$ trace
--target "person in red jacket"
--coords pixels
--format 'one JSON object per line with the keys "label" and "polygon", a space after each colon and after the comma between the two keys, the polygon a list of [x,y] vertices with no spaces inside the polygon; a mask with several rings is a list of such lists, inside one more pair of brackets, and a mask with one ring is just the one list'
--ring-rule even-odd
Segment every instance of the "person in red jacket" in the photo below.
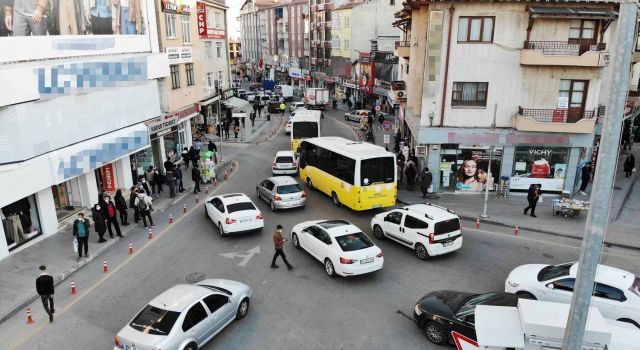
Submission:
{"label": "person in red jacket", "polygon": [[104,201],[106,204],[103,212],[107,223],[107,227],[111,238],[114,238],[111,226],[113,225],[118,237],[122,238],[123,237],[120,230],[117,220],[116,207],[114,203],[109,196],[105,196]]}

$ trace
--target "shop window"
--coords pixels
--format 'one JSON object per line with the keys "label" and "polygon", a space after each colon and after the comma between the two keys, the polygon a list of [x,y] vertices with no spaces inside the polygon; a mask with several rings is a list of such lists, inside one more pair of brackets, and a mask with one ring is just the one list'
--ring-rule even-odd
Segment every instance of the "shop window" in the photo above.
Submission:
{"label": "shop window", "polygon": [[23,244],[29,240],[37,236],[42,232],[40,222],[38,210],[35,195],[29,196],[6,206],[1,209],[0,214],[7,244],[10,251]]}
{"label": "shop window", "polygon": [[177,65],[172,65],[171,64],[170,69],[172,84],[172,89],[176,89],[180,88],[179,68],[179,66]]}
{"label": "shop window", "polygon": [[541,184],[543,191],[558,192],[562,191],[563,189],[569,156],[569,148],[557,147],[533,146],[517,146],[515,152],[513,173],[510,182],[510,189],[526,191],[533,184]]}
{"label": "shop window", "polygon": [[494,25],[495,17],[460,17],[458,24],[458,34],[457,41],[460,43],[489,43],[493,42]]}
{"label": "shop window", "polygon": [[452,100],[451,105],[454,106],[480,106],[485,107],[487,102],[488,83],[484,82],[453,82]]}

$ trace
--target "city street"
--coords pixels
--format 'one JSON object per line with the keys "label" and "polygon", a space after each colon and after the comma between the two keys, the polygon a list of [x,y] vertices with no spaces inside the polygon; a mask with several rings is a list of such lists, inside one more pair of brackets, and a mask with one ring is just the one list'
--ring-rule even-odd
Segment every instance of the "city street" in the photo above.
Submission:
{"label": "city street", "polygon": [[[191,194],[173,206],[174,223],[168,224],[168,213],[154,213],[154,220],[158,223],[153,240],[148,240],[144,229],[132,236],[136,254],[128,255],[128,240],[121,241],[71,277],[78,287],[78,294],[71,297],[67,282],[57,287],[55,320],[50,325],[39,300],[29,305],[34,313],[35,324],[25,325],[25,314],[16,314],[0,327],[4,348],[33,349],[111,349],[116,334],[146,303],[163,291],[178,283],[186,283],[192,273],[200,273],[207,278],[226,278],[244,282],[253,288],[254,294],[248,316],[225,329],[203,349],[437,349],[444,348],[430,344],[412,320],[413,305],[422,295],[435,290],[458,290],[472,292],[503,291],[505,278],[512,268],[525,263],[559,263],[578,259],[580,241],[523,231],[516,237],[508,227],[484,225],[478,230],[473,222],[463,221],[464,245],[458,252],[424,261],[419,261],[411,250],[389,241],[374,241],[384,251],[385,265],[381,271],[365,276],[332,279],[325,274],[323,265],[304,252],[295,249],[287,242],[284,249],[295,269],[289,272],[280,261],[280,269],[270,269],[269,264],[274,251],[272,233],[277,224],[283,225],[287,238],[292,226],[299,222],[314,219],[346,219],[359,227],[374,240],[368,223],[376,211],[360,213],[334,206],[329,197],[317,192],[308,193],[307,208],[273,213],[255,194],[255,184],[271,175],[271,162],[275,151],[289,149],[289,139],[281,129],[275,139],[266,143],[242,145],[235,158],[239,164],[230,179],[213,190],[215,194],[241,192],[250,196],[265,216],[265,229],[261,232],[235,237],[221,237],[212,222],[204,216],[203,196],[196,205]],[[606,247],[601,263],[632,271],[637,270],[638,252]],[[338,121],[344,113],[332,110],[324,113],[322,136],[355,137],[350,128]],[[102,272],[104,258],[109,262],[109,273]],[[184,203],[188,208],[187,214],[181,214]]]}

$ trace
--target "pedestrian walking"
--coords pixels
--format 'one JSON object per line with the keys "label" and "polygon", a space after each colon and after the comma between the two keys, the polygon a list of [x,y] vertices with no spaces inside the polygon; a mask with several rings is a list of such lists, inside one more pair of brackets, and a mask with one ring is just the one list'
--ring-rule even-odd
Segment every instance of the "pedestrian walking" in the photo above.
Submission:
{"label": "pedestrian walking", "polygon": [[88,250],[88,238],[90,225],[89,221],[85,219],[83,213],[78,213],[78,217],[73,223],[73,235],[77,241],[78,256],[77,261],[79,262],[83,256],[83,247],[84,249],[84,257],[87,258],[89,257]]}
{"label": "pedestrian walking", "polygon": [[585,165],[581,170],[581,180],[580,193],[584,195],[588,194],[585,192],[589,182],[591,174],[591,162],[589,162],[585,164]]}
{"label": "pedestrian walking", "polygon": [[91,209],[93,222],[94,222],[94,228],[99,237],[98,243],[103,243],[107,240],[103,238],[106,232],[106,221],[104,216],[102,212],[102,208],[99,204],[95,204],[93,208]]}
{"label": "pedestrian walking", "polygon": [[378,118],[379,122],[379,128],[382,129],[384,121],[385,121],[384,115],[381,112]]}
{"label": "pedestrian walking", "polygon": [[198,165],[199,155],[198,151],[195,150],[194,146],[191,146],[190,149],[190,158],[192,163],[192,167],[197,167]]}
{"label": "pedestrian walking", "polygon": [[212,152],[217,152],[217,148],[214,142],[210,140],[207,146],[209,151]]}
{"label": "pedestrian walking", "polygon": [[284,253],[283,248],[284,242],[288,240],[282,237],[281,231],[283,227],[281,225],[277,225],[276,229],[274,233],[273,238],[275,246],[275,253],[272,260],[271,268],[277,268],[280,266],[276,265],[276,260],[278,256],[281,256],[283,261],[287,266],[289,270],[292,270],[294,267],[288,262],[285,254]]}
{"label": "pedestrian walking", "polygon": [[[154,184],[156,188],[156,197],[159,198],[159,195],[164,192],[162,186],[165,182],[165,177],[164,175],[159,169],[155,168],[154,171]],[[153,189],[152,187],[152,191],[153,193]]]}
{"label": "pedestrian walking", "polygon": [[229,121],[225,121],[224,126],[225,135],[225,139],[227,140],[229,139],[229,135],[230,123]]}
{"label": "pedestrian walking", "polygon": [[147,217],[149,220],[149,226],[154,227],[153,221],[150,212],[152,201],[151,197],[145,195],[144,191],[139,191],[136,199],[135,200],[134,204],[138,209],[143,222],[145,228],[148,228],[147,221]]}
{"label": "pedestrian walking", "polygon": [[235,125],[237,126],[234,126],[234,135],[236,141],[238,139],[238,135],[240,131],[240,130],[239,126]]}
{"label": "pedestrian walking", "polygon": [[412,192],[416,177],[416,175],[417,171],[414,163],[410,161],[405,171],[405,175],[407,176],[407,190]]}
{"label": "pedestrian walking", "polygon": [[182,171],[178,166],[174,171],[176,179],[176,187],[179,193],[180,193],[184,192],[183,181],[183,175]]}
{"label": "pedestrian walking", "polygon": [[175,198],[176,194],[176,178],[173,169],[170,169],[166,171],[165,176],[165,180],[169,188],[170,199],[171,198]]}
{"label": "pedestrian walking", "polygon": [[348,109],[351,110],[352,108],[353,104],[351,100],[352,99],[348,99],[347,101]]}
{"label": "pedestrian walking", "polygon": [[117,220],[116,209],[115,205],[108,195],[103,197],[106,204],[103,210],[103,214],[105,218],[110,238],[114,238],[112,230],[113,225],[117,235],[117,236],[121,238],[123,237],[120,230]]}
{"label": "pedestrian walking", "polygon": [[421,184],[421,191],[423,195],[422,199],[426,199],[426,196],[428,192],[428,190],[431,185],[433,177],[432,178],[432,173],[430,172],[428,167],[425,167],[422,173],[420,178]]}
{"label": "pedestrian walking", "polygon": [[140,181],[140,187],[145,191],[147,195],[151,196],[152,195],[152,191],[150,186],[146,179],[146,178],[142,177]]}
{"label": "pedestrian walking", "polygon": [[524,209],[524,215],[527,215],[529,210],[531,210],[531,212],[530,216],[533,217],[537,217],[535,214],[535,209],[540,196],[540,193],[541,185],[537,184],[531,184],[528,190],[527,198],[528,202],[529,205]]}
{"label": "pedestrian walking", "polygon": [[279,106],[280,111],[283,117],[284,117],[285,112],[286,108],[286,104],[283,102],[281,102]]}
{"label": "pedestrian walking", "polygon": [[126,201],[122,194],[122,190],[118,189],[116,192],[114,199],[115,201],[116,209],[118,210],[122,226],[127,226],[129,225],[128,220],[127,206]]}
{"label": "pedestrian walking", "polygon": [[200,187],[200,183],[202,179],[201,173],[199,169],[194,167],[193,169],[192,167],[192,179],[194,183],[194,189],[193,193],[196,194],[199,192],[201,192]]}
{"label": "pedestrian walking", "polygon": [[629,154],[626,159],[624,163],[624,167],[625,177],[629,177],[634,171],[635,167],[635,158],[633,154]]}
{"label": "pedestrian walking", "polygon": [[44,308],[49,317],[50,322],[54,322],[53,321],[55,311],[54,304],[54,281],[53,277],[46,272],[46,266],[42,264],[39,268],[40,272],[40,276],[36,280],[36,289],[38,294],[41,298]]}
{"label": "pedestrian walking", "polygon": [[182,152],[181,155],[185,169],[188,169],[189,165],[190,158],[188,148],[186,147],[184,147]]}
{"label": "pedestrian walking", "polygon": [[202,146],[202,141],[201,143],[200,139],[196,139],[193,146],[194,146],[195,151],[199,154],[201,152]]}
{"label": "pedestrian walking", "polygon": [[130,190],[129,205],[130,207],[134,209],[134,223],[138,224],[137,223],[140,221],[140,215],[139,210],[137,206],[135,206],[135,200],[137,197],[137,190],[135,186],[132,186]]}

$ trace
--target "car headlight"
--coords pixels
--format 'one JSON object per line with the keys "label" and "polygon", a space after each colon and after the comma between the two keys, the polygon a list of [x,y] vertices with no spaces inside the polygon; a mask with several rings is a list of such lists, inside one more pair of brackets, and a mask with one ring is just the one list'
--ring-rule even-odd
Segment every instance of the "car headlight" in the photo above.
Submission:
{"label": "car headlight", "polygon": [[510,281],[507,281],[507,284],[512,287],[515,288],[516,288],[520,285],[518,283]]}
{"label": "car headlight", "polygon": [[422,310],[420,309],[419,304],[416,304],[414,310],[416,315],[420,316],[422,314]]}

